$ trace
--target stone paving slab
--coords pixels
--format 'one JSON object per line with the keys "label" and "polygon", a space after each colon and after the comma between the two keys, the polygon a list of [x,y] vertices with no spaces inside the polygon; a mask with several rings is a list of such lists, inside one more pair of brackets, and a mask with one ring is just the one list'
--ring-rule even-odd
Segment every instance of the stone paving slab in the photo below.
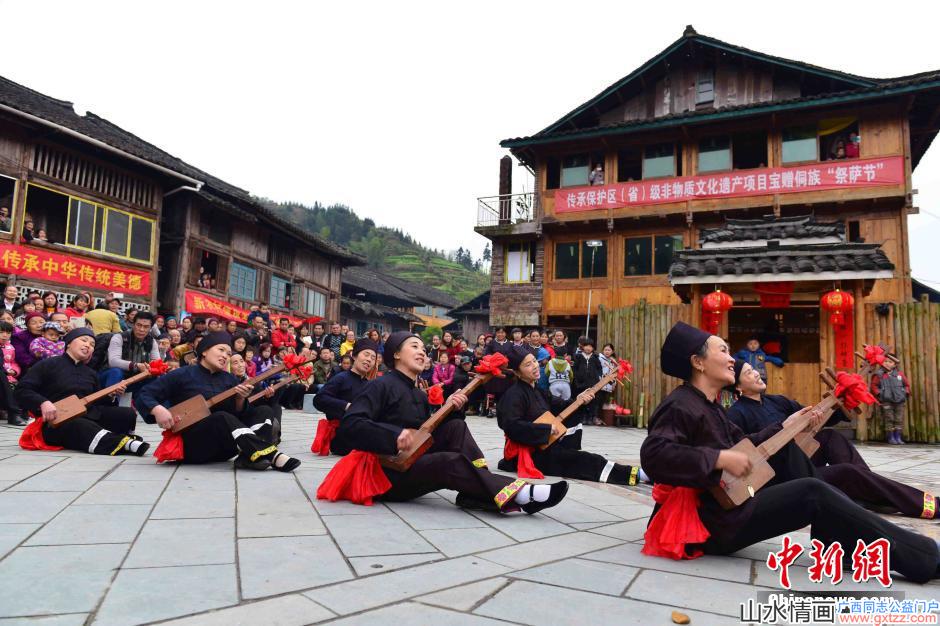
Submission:
{"label": "stone paving slab", "polygon": [[[586,623],[667,625],[673,609],[689,614],[694,625],[735,623],[739,604],[763,589],[777,588],[777,575],[764,565],[768,551],[781,549],[778,537],[731,555],[679,562],[643,556],[640,550],[651,506],[649,485],[629,488],[570,480],[569,495],[561,505],[536,516],[467,512],[454,507],[455,492],[441,491],[408,503],[377,503],[370,507],[316,500],[316,489],[338,458],[314,456],[308,451],[317,417],[285,411],[282,449],[295,451],[304,464],[294,473],[235,471],[230,463],[195,466],[156,465],[151,458],[93,456],[77,452],[24,452],[15,444],[21,430],[0,423],[0,624],[128,624],[162,622],[185,624],[309,624],[314,623],[391,624]],[[940,447],[866,445],[859,448],[869,463],[896,478],[940,492]],[[636,430],[587,428],[584,447],[627,462],[637,460],[644,433]],[[494,420],[471,417],[467,421],[491,466],[500,458],[504,439]],[[911,598],[940,599],[940,580],[921,587],[897,578],[893,587]],[[888,515],[892,522],[940,539],[939,523]],[[798,586],[809,562],[803,554],[791,571]],[[138,432],[153,444],[160,438],[155,426],[139,425]],[[789,534],[807,546],[809,535],[802,531]],[[876,583],[838,587],[877,589]],[[48,580],[60,581],[49,594]]]}

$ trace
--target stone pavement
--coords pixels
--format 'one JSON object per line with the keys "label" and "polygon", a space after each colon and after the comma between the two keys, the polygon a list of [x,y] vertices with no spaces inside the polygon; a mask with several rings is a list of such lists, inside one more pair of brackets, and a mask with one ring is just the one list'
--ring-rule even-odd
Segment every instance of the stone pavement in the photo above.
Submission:
{"label": "stone pavement", "polygon": [[[682,610],[697,625],[736,624],[740,603],[778,582],[763,563],[769,550],[780,550],[780,541],[752,547],[735,555],[677,562],[640,555],[641,541],[651,507],[648,488],[632,489],[574,481],[566,501],[543,514],[502,516],[462,511],[451,504],[455,494],[443,491],[410,503],[366,506],[316,501],[315,489],[336,459],[315,457],[308,451],[318,416],[286,412],[282,449],[304,460],[296,473],[234,471],[231,464],[175,467],[155,465],[152,458],[101,457],[69,452],[23,452],[17,445],[20,429],[0,425],[0,624],[123,625],[159,622],[200,625],[337,623],[372,624],[387,621],[397,626],[438,624],[669,624],[671,610]],[[875,470],[940,492],[940,447],[868,445],[861,451]],[[644,433],[633,429],[587,428],[584,448],[636,463]],[[468,420],[492,467],[501,455],[502,437],[493,420],[475,417]],[[940,600],[940,580],[924,587],[896,580],[895,587],[911,598]],[[894,517],[896,521],[938,536],[938,523]],[[808,588],[805,555],[791,574],[797,588]],[[155,426],[142,426],[138,431],[154,444],[160,440]],[[876,588],[848,583],[838,589]],[[806,533],[793,534],[808,546]]]}

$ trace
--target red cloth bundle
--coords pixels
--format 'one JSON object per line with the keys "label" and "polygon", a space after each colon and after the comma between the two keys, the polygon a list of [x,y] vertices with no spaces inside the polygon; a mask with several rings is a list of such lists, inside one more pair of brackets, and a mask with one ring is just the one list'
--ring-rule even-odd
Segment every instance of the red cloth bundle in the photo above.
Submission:
{"label": "red cloth bundle", "polygon": [[444,401],[444,396],[442,386],[439,384],[431,386],[428,390],[428,400],[430,404],[435,406],[439,406],[443,405]]}
{"label": "red cloth bundle", "polygon": [[500,353],[495,353],[483,357],[475,368],[476,373],[485,374],[491,374],[495,377],[500,378],[506,377],[503,370],[508,364],[508,358],[504,355]]}
{"label": "red cloth bundle", "polygon": [[686,551],[686,545],[704,543],[710,534],[701,521],[698,512],[700,490],[686,487],[678,487],[656,483],[653,490],[653,499],[661,506],[650,523],[644,536],[645,541],[642,553],[653,556],[658,556],[677,560],[698,558],[704,553],[700,550],[696,550],[689,555]]}
{"label": "red cloth bundle", "polygon": [[866,404],[870,405],[876,403],[876,399],[870,392],[868,386],[859,374],[844,372],[838,372],[836,375],[837,384],[835,388],[834,393],[843,403],[846,409],[852,410],[861,404]]}
{"label": "red cloth bundle", "polygon": [[885,361],[886,357],[884,349],[877,345],[865,345],[864,350],[864,357],[870,365],[875,366],[883,365]]}
{"label": "red cloth bundle", "polygon": [[300,366],[305,363],[306,359],[302,356],[297,354],[288,354],[284,356],[283,363],[286,371],[291,374],[298,375],[302,374]]}
{"label": "red cloth bundle", "polygon": [[323,456],[328,456],[330,453],[330,445],[340,424],[340,420],[335,420],[321,419],[318,423],[315,437],[311,446],[311,452]]}
{"label": "red cloth bundle", "polygon": [[149,362],[148,367],[149,365],[150,374],[155,377],[161,376],[169,371],[167,364],[163,360],[157,359]]}
{"label": "red cloth bundle", "polygon": [[23,431],[19,440],[19,444],[22,449],[29,450],[37,450],[56,451],[64,449],[60,446],[46,444],[43,436],[42,429],[43,422],[42,418],[34,418]]}
{"label": "red cloth bundle", "polygon": [[391,488],[391,484],[382,470],[376,454],[355,450],[338,462],[328,474],[317,490],[317,498],[332,501],[345,500],[358,504],[372,506],[374,496],[383,494]]}
{"label": "red cloth bundle", "polygon": [[181,434],[175,433],[170,429],[165,429],[162,434],[162,440],[154,452],[154,456],[158,463],[170,461],[181,461],[184,457],[184,443]]}
{"label": "red cloth bundle", "polygon": [[626,377],[628,381],[631,380],[627,377],[633,372],[633,366],[629,361],[621,358],[618,362],[618,372],[617,376],[618,380]]}
{"label": "red cloth bundle", "polygon": [[511,459],[518,457],[517,466],[517,475],[521,478],[543,479],[544,475],[536,466],[532,458],[532,447],[518,443],[506,438],[504,448],[504,458]]}

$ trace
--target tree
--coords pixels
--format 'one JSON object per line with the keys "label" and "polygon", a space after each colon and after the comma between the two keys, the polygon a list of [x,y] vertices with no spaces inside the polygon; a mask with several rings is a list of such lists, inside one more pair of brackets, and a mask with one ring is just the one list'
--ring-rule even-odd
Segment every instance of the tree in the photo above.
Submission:
{"label": "tree", "polygon": [[492,255],[490,246],[489,241],[486,245],[482,254],[482,261],[489,263],[492,259]]}
{"label": "tree", "polygon": [[365,247],[365,256],[370,267],[375,268],[381,268],[384,264],[386,253],[386,246],[384,240],[376,235],[372,235],[367,241]]}
{"label": "tree", "polygon": [[420,334],[420,335],[425,344],[430,344],[431,338],[435,335],[442,336],[442,331],[441,327],[437,326],[429,326],[424,329]]}

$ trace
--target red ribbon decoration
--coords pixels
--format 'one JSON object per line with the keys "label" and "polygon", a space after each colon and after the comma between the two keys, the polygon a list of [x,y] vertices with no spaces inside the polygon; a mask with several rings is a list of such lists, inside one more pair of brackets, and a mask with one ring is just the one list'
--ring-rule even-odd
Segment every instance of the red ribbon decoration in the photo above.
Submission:
{"label": "red ribbon decoration", "polygon": [[332,501],[345,500],[358,504],[372,506],[374,496],[383,494],[391,488],[391,483],[383,472],[375,454],[355,450],[341,459],[328,474],[317,490],[317,498]]}
{"label": "red ribbon decoration", "polygon": [[165,429],[162,434],[162,440],[154,452],[154,456],[158,463],[170,461],[181,461],[184,457],[184,444],[183,439],[180,433],[175,433],[170,429]]}
{"label": "red ribbon decoration", "polygon": [[160,359],[156,359],[149,362],[149,370],[151,375],[155,377],[161,376],[165,374],[169,371],[169,367],[164,361]]}
{"label": "red ribbon decoration", "polygon": [[877,402],[874,396],[870,393],[869,388],[862,377],[858,374],[845,372],[838,372],[836,375],[837,384],[834,391],[835,396],[842,401],[846,409],[852,410],[861,404],[871,405]]}
{"label": "red ribbon decoration", "polygon": [[300,366],[308,360],[304,356],[296,354],[288,354],[284,356],[283,363],[285,368],[290,374],[297,375],[301,375],[302,371]]}
{"label": "red ribbon decoration", "polygon": [[495,377],[500,378],[506,378],[503,370],[508,364],[508,358],[500,352],[483,357],[475,368],[475,372],[482,374],[491,374]]}
{"label": "red ribbon decoration", "polygon": [[41,417],[37,418],[31,415],[33,419],[23,431],[19,440],[19,444],[22,449],[36,451],[40,450],[53,451],[63,450],[63,447],[46,444],[42,432],[43,419]]}
{"label": "red ribbon decoration", "polygon": [[523,445],[506,438],[504,448],[504,458],[509,459],[518,458],[517,465],[517,474],[519,478],[543,479],[544,475],[536,466],[532,458],[533,449],[531,446]]}
{"label": "red ribbon decoration", "polygon": [[869,364],[873,366],[883,365],[886,359],[886,355],[884,349],[876,345],[864,345],[864,357]]}
{"label": "red ribbon decoration", "polygon": [[662,505],[651,521],[644,536],[645,542],[641,552],[648,555],[664,557],[676,560],[699,558],[704,552],[695,549],[691,554],[686,552],[687,544],[703,544],[710,535],[698,516],[699,496],[700,490],[687,487],[678,487],[662,484],[655,484],[653,491],[653,500]]}
{"label": "red ribbon decoration", "polygon": [[322,419],[318,421],[315,437],[311,446],[311,452],[321,456],[328,456],[330,453],[330,446],[338,428],[340,423],[340,419]]}
{"label": "red ribbon decoration", "polygon": [[436,406],[441,406],[444,402],[444,395],[442,387],[440,384],[430,386],[427,393],[429,404]]}

